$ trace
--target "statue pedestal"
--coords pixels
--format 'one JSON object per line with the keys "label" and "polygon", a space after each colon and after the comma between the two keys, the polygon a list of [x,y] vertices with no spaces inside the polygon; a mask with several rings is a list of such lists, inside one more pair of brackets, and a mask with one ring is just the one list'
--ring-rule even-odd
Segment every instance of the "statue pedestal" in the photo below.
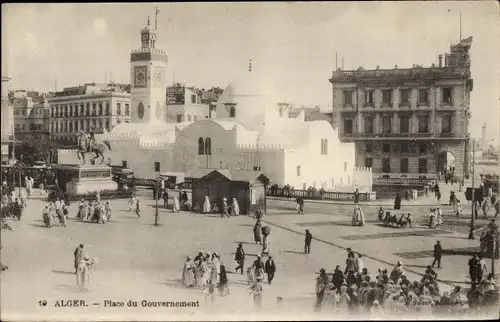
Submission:
{"label": "statue pedestal", "polygon": [[103,165],[67,165],[62,166],[71,172],[71,180],[66,184],[67,192],[73,195],[81,195],[105,190],[118,191],[118,184],[112,180],[111,168]]}

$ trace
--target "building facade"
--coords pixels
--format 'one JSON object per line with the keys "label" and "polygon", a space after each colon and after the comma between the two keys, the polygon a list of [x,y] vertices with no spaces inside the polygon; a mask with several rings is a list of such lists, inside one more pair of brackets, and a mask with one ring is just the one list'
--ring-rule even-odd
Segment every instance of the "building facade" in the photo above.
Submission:
{"label": "building facade", "polygon": [[35,91],[15,90],[13,94],[14,124],[14,130],[16,139],[22,141],[26,138],[37,138],[44,134],[48,134],[49,130],[48,123],[49,125],[50,107],[46,99],[46,95]]}
{"label": "building facade", "polygon": [[100,133],[109,132],[115,126],[121,123],[128,123],[131,119],[131,109],[130,86],[125,84],[100,84],[92,83],[81,86],[65,88],[63,91],[54,93],[54,96],[47,99],[50,109],[48,129],[51,135],[52,139],[63,143],[72,144],[76,143],[76,134],[81,130],[88,132],[92,126],[94,129],[95,133]]}
{"label": "building facade", "polygon": [[365,70],[361,67],[354,71],[335,70],[330,81],[333,87],[333,107],[332,124],[338,131],[340,140],[344,142],[354,142],[356,149],[356,166],[372,167],[374,174],[385,177],[432,177],[447,167],[454,166],[456,176],[468,176],[469,162],[469,142],[470,94],[473,82],[471,78],[469,52],[472,41],[471,37],[451,46],[450,53],[445,54],[445,60],[443,66],[443,56],[439,54],[439,63],[426,68],[416,65],[411,68],[400,69],[396,66],[392,69]]}
{"label": "building facade", "polygon": [[13,155],[12,150],[13,146],[14,134],[14,118],[13,107],[9,98],[10,82],[10,78],[2,75],[1,80],[1,163],[6,165],[9,161],[9,158]]}
{"label": "building facade", "polygon": [[209,104],[203,103],[203,91],[193,87],[188,87],[181,84],[175,84],[175,85],[167,87],[166,91],[167,101],[167,123],[180,123],[186,121],[195,121],[200,119],[209,118],[210,112]]}

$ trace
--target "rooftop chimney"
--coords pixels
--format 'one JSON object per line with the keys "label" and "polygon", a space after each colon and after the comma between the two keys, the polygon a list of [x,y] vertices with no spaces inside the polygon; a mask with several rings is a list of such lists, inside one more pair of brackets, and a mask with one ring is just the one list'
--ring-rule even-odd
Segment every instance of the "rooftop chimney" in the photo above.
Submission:
{"label": "rooftop chimney", "polygon": [[439,63],[439,67],[443,67],[442,66],[443,55],[441,53],[438,57]]}

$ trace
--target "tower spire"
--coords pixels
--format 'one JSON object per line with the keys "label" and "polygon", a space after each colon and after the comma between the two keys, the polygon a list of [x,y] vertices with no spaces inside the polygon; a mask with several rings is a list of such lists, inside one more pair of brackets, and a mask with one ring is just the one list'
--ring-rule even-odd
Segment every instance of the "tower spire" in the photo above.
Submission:
{"label": "tower spire", "polygon": [[249,62],[249,72],[252,72],[252,60],[250,57]]}

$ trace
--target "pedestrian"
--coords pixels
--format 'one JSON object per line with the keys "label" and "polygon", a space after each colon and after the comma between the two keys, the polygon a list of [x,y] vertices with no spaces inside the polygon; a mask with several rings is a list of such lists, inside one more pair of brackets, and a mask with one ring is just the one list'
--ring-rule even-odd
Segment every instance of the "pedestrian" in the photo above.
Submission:
{"label": "pedestrian", "polygon": [[236,261],[238,265],[235,269],[235,273],[236,272],[239,270],[237,269],[241,269],[241,274],[243,275],[244,268],[245,254],[244,250],[243,249],[242,243],[239,243],[238,247],[236,251],[235,257],[235,261]]}
{"label": "pedestrian", "polygon": [[400,210],[401,208],[401,198],[399,193],[397,193],[394,201],[394,210]]}
{"label": "pedestrian", "polygon": [[194,286],[196,284],[195,280],[194,271],[194,264],[191,260],[190,256],[187,256],[186,261],[184,264],[182,276],[182,282],[184,286],[190,287]]}
{"label": "pedestrian", "polygon": [[258,208],[255,213],[254,215],[254,219],[261,220],[263,216],[263,214],[260,208]]}
{"label": "pedestrian", "polygon": [[441,268],[440,265],[441,267],[442,250],[443,252],[440,242],[438,240],[434,246],[434,253],[433,251],[434,260],[431,266],[432,268],[437,262],[437,268]]}
{"label": "pedestrian", "polygon": [[231,211],[231,215],[234,216],[239,216],[240,212],[239,204],[238,203],[236,199],[237,198],[232,198]]}
{"label": "pedestrian", "polygon": [[268,277],[268,283],[271,285],[276,269],[276,268],[273,258],[272,260],[272,256],[269,256],[268,259],[265,264],[265,271]]}
{"label": "pedestrian", "polygon": [[211,206],[209,196],[205,196],[204,203],[203,202],[202,212],[203,214],[207,214],[210,213],[211,209]]}
{"label": "pedestrian", "polygon": [[174,213],[179,213],[180,209],[180,205],[179,200],[177,196],[174,196],[173,205],[173,209],[172,209]]}
{"label": "pedestrian", "polygon": [[306,254],[310,254],[310,250],[312,238],[313,238],[312,235],[309,230],[305,230],[305,236],[304,253]]}
{"label": "pedestrian", "polygon": [[357,187],[354,193],[354,203],[357,204],[359,203],[359,199],[360,195],[359,190]]}
{"label": "pedestrian", "polygon": [[322,268],[320,271],[320,275],[317,277],[316,282],[316,297],[317,295],[315,309],[318,312],[320,312],[324,301],[325,301],[326,289],[329,282],[328,281],[328,277],[326,273],[325,269]]}
{"label": "pedestrian", "polygon": [[168,202],[169,196],[167,191],[165,190],[163,193],[162,197],[163,197],[164,204],[164,208],[167,208],[168,206]]}
{"label": "pedestrian", "polygon": [[299,197],[296,199],[297,207],[298,214],[304,214],[304,200],[300,197]]}
{"label": "pedestrian", "polygon": [[140,217],[140,203],[138,199],[136,201],[136,205],[135,209],[136,208],[135,210],[136,214],[138,217],[139,219]]}
{"label": "pedestrian", "polygon": [[221,296],[229,295],[228,280],[226,271],[224,263],[220,265],[220,270],[219,283],[218,288]]}
{"label": "pedestrian", "polygon": [[363,255],[359,253],[355,261],[355,265],[358,273],[361,274],[363,270],[364,266],[364,263],[362,259]]}
{"label": "pedestrian", "polygon": [[472,284],[474,284],[480,282],[479,276],[480,274],[481,268],[481,264],[477,254],[474,254],[472,258],[470,259],[468,263],[469,269],[469,273],[471,280]]}
{"label": "pedestrian", "polygon": [[221,218],[228,218],[229,216],[229,208],[227,202],[227,198],[223,196],[222,201],[221,214]]}
{"label": "pedestrian", "polygon": [[270,252],[270,233],[266,233],[268,234],[264,234],[262,246],[262,255],[264,256],[269,254]]}
{"label": "pedestrian", "polygon": [[75,249],[74,254],[74,262],[75,274],[77,274],[78,265],[80,261],[81,260],[83,255],[83,250],[84,246],[85,245],[81,244]]}
{"label": "pedestrian", "polygon": [[257,220],[255,225],[254,226],[253,230],[254,234],[254,239],[255,243],[261,245],[262,243],[261,239],[262,229],[260,220]]}
{"label": "pedestrian", "polygon": [[132,194],[129,201],[129,212],[132,212],[135,208],[136,204],[136,200],[134,195]]}

